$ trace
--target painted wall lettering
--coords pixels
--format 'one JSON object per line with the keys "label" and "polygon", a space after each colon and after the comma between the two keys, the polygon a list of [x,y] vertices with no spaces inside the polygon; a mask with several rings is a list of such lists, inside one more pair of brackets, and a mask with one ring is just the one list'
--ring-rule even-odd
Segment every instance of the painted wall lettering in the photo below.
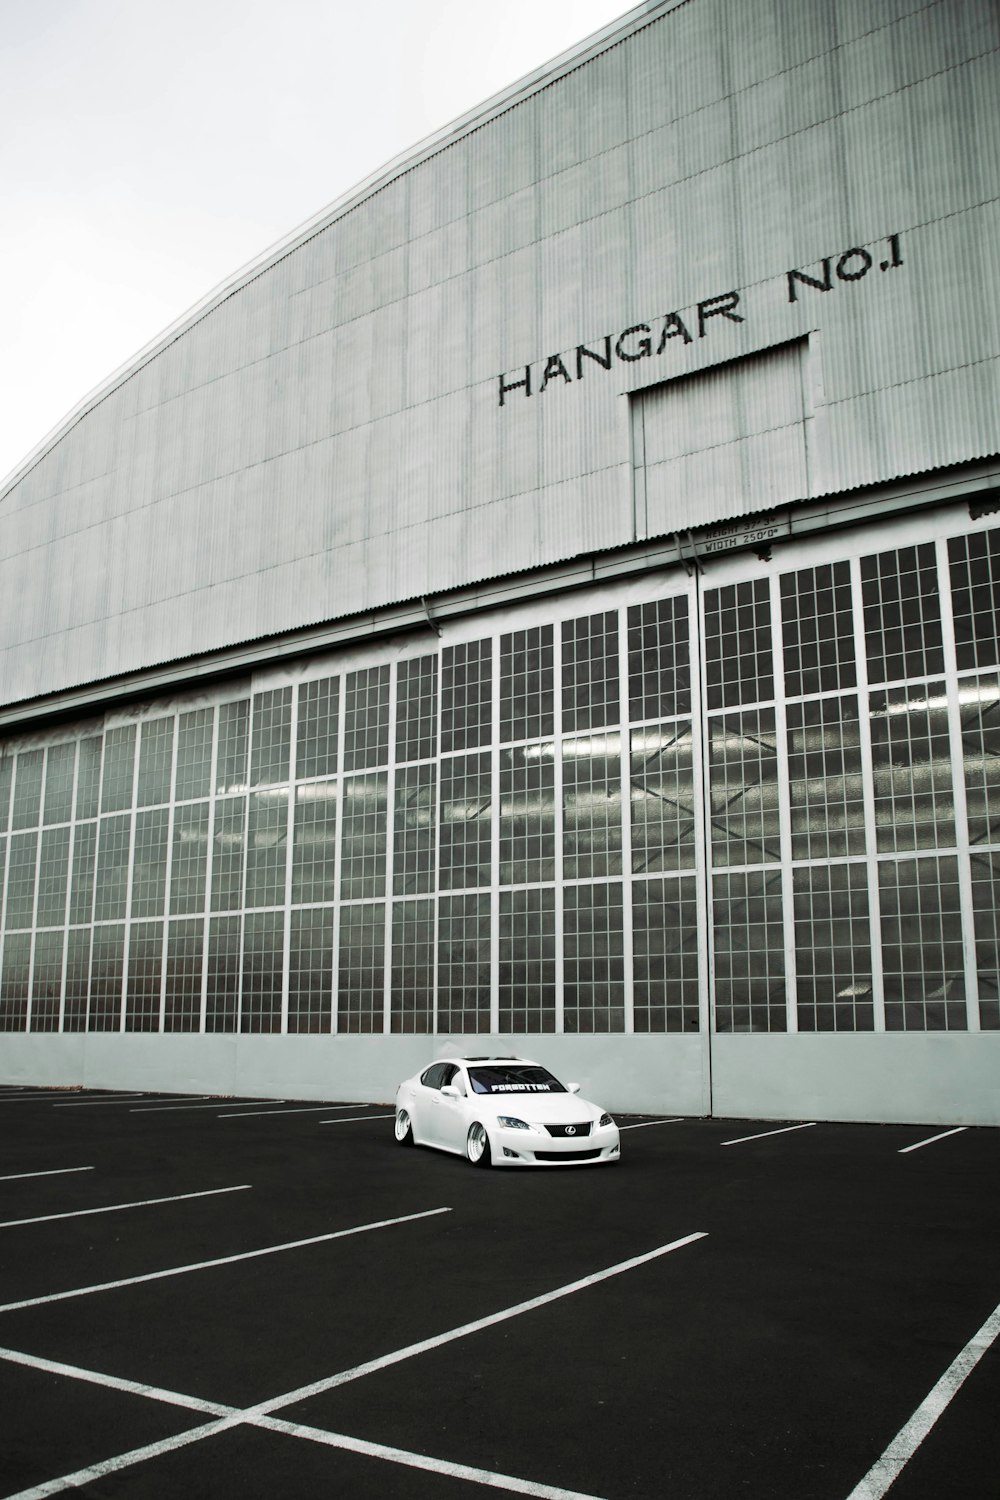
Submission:
{"label": "painted wall lettering", "polygon": [[[853,247],[836,256],[825,257],[821,263],[823,275],[817,276],[799,269],[791,269],[787,273],[788,302],[797,302],[799,286],[808,287],[823,292],[831,291],[835,285],[835,278],[843,282],[851,282],[861,280],[874,265],[874,257],[867,248]],[[879,270],[885,272],[903,265],[899,243],[900,235],[896,233],[889,236],[887,240],[889,258],[879,260]]]}

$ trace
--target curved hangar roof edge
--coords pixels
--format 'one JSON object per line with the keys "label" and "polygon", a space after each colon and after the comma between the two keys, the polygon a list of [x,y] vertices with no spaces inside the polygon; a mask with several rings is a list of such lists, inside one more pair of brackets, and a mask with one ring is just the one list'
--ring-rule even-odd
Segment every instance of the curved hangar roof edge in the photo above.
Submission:
{"label": "curved hangar roof edge", "polygon": [[31,468],[67,434],[77,422],[166,347],[247,284],[389,184],[546,86],[653,19],[652,12],[666,13],[689,0],[644,0],[638,5],[473,108],[433,132],[382,165],[218,283],[82,397],[0,481],[0,504]]}

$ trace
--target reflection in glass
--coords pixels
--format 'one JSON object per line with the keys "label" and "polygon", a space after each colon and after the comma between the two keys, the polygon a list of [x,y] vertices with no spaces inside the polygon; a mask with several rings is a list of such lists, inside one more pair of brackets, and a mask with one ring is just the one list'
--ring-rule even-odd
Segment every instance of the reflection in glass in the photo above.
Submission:
{"label": "reflection in glass", "polygon": [[500,774],[499,877],[501,885],[543,882],[553,878],[555,853],[554,747],[549,743],[502,751]]}
{"label": "reflection in glass", "polygon": [[31,751],[21,751],[16,758],[16,767],[10,825],[13,830],[33,828],[39,825],[43,774],[44,751],[40,749]]}
{"label": "reflection in glass", "polygon": [[290,756],[292,693],[291,686],[255,694],[253,701],[250,764],[250,787],[258,787],[283,782],[289,777]]}
{"label": "reflection in glass", "polygon": [[338,964],[338,1031],[348,1033],[379,1033],[383,1031],[385,970],[385,906],[380,903],[345,906],[341,910]]}
{"label": "reflection in glass", "polygon": [[394,1033],[430,1033],[433,1029],[434,1003],[434,901],[425,899],[394,901],[392,915],[391,997],[390,1029]]}
{"label": "reflection in glass", "polygon": [[491,974],[490,947],[490,904],[488,894],[468,894],[440,898],[437,1033],[469,1034],[487,1032],[490,1028],[490,996]]}
{"label": "reflection in glass", "polygon": [[618,620],[617,611],[608,611],[562,623],[562,698],[563,728],[567,731],[583,731],[615,724],[619,719],[619,695]]}
{"label": "reflection in glass", "polygon": [[692,705],[689,640],[689,614],[687,597],[678,596],[631,607],[627,611],[629,716],[632,723],[690,713]]}
{"label": "reflection in glass", "polygon": [[28,1007],[31,940],[30,934],[8,934],[4,943],[3,962],[0,968],[0,1032],[20,1032],[26,1030]]}
{"label": "reflection in glass", "polygon": [[865,834],[860,723],[856,697],[852,694],[841,698],[827,698],[787,706],[788,764],[792,854],[793,859],[814,859],[864,853]]}
{"label": "reflection in glass", "polygon": [[80,744],[76,794],[76,806],[75,815],[78,820],[97,817],[99,807],[99,794],[102,758],[102,742],[99,737],[83,739]]}
{"label": "reflection in glass", "polygon": [[780,580],[785,688],[788,697],[854,687],[856,683],[852,591],[849,562],[843,561],[782,575]]}
{"label": "reflection in glass", "polygon": [[108,730],[105,736],[103,768],[101,784],[101,812],[105,813],[125,810],[131,807],[133,799],[133,775],[136,731],[134,725],[126,725]]}
{"label": "reflection in glass", "polygon": [[172,775],[174,729],[174,717],[170,716],[142,723],[141,730],[137,795],[137,807],[147,807],[163,804],[169,801]]}
{"label": "reflection in glass", "polygon": [[174,821],[170,889],[170,911],[172,915],[184,915],[204,911],[209,843],[209,803],[201,802],[178,807],[175,812]]}
{"label": "reflection in glass", "polygon": [[214,710],[208,708],[179,714],[175,797],[179,801],[207,797],[211,789],[211,765]]}
{"label": "reflection in glass", "polygon": [[490,757],[487,753],[445,759],[441,764],[440,827],[440,889],[447,890],[489,885],[491,873],[490,837],[491,833],[491,798]]}
{"label": "reflection in glass", "polygon": [[288,850],[288,787],[281,787],[254,793],[250,796],[246,872],[246,907],[251,908],[284,904]]}
{"label": "reflection in glass", "polygon": [[766,577],[705,591],[705,659],[707,706],[709,710],[769,700],[774,697],[770,611],[770,588]]}
{"label": "reflection in glass", "polygon": [[773,709],[760,709],[713,718],[708,721],[712,855],[713,865],[746,865],[779,860],[778,753]]}
{"label": "reflection in glass", "polygon": [[243,880],[245,860],[247,797],[234,797],[216,801],[214,809],[212,864],[212,911],[239,910],[243,904]]}
{"label": "reflection in glass", "polygon": [[500,895],[499,934],[499,1026],[501,1032],[553,1032],[555,1028],[556,982],[555,893],[551,887],[522,890],[501,890]]}
{"label": "reflection in glass", "polygon": [[301,683],[299,690],[296,744],[296,775],[300,780],[336,774],[337,758],[340,679],[333,677]]}
{"label": "reflection in glass", "polygon": [[346,681],[344,755],[344,770],[353,770],[384,765],[388,759],[389,698],[390,670],[387,664],[350,673]]}
{"label": "reflection in glass", "polygon": [[619,734],[589,736],[562,742],[563,794],[563,873],[566,880],[622,873],[621,738]]}
{"label": "reflection in glass", "polygon": [[384,895],[387,836],[387,776],[380,774],[345,777],[343,782],[341,899],[351,899]]}
{"label": "reflection in glass", "polygon": [[116,1032],[121,1030],[121,1008],[123,981],[125,928],[121,922],[108,925],[95,926],[91,954],[90,997],[88,1028],[90,1032]]}
{"label": "reflection in glass", "polygon": [[168,841],[168,810],[164,808],[136,814],[131,901],[131,916],[136,917],[150,917],[163,915],[165,893]]}
{"label": "reflection in glass", "polygon": [[568,886],[564,890],[564,1024],[566,1033],[624,1031],[624,975],[622,889],[619,882],[609,884]]}
{"label": "reflection in glass", "polygon": [[442,651],[441,668],[441,747],[444,752],[473,748],[490,743],[492,707],[492,641],[487,639],[447,647]]}
{"label": "reflection in glass", "polygon": [[43,821],[46,826],[69,822],[72,816],[73,788],[76,752],[76,745],[71,743],[50,746],[47,753],[45,783]]}
{"label": "reflection in glass", "polygon": [[870,703],[877,848],[881,851],[901,851],[954,845],[955,833],[947,706],[943,682],[872,693]]}
{"label": "reflection in glass", "polygon": [[934,542],[861,558],[862,601],[869,679],[872,683],[941,674],[944,668],[940,616],[940,602]]}
{"label": "reflection in glass", "polygon": [[971,845],[1000,843],[1000,674],[991,674],[980,679],[965,679],[959,684],[960,716],[969,836]]}
{"label": "reflection in glass", "polygon": [[867,873],[864,864],[800,867],[793,871],[798,1020],[799,1031],[849,1031],[872,1030],[874,1025]]}
{"label": "reflection in glass", "polygon": [[247,787],[250,719],[250,703],[247,698],[222,704],[219,709],[216,791],[220,794],[245,791]]}
{"label": "reflection in glass", "polygon": [[7,888],[6,893],[5,929],[8,933],[15,929],[31,928],[33,919],[38,843],[39,835],[35,831],[13,835],[9,840]]}
{"label": "reflection in glass", "polygon": [[332,990],[334,913],[331,907],[292,911],[291,917],[289,972],[288,1029],[290,1034],[303,1033],[330,1033],[332,1026]]}
{"label": "reflection in glass", "polygon": [[667,1032],[693,1032],[699,1029],[699,962],[696,884],[693,875],[675,879],[634,880],[633,884],[634,1030],[638,1033]]}
{"label": "reflection in glass", "polygon": [[210,919],[207,967],[206,1033],[232,1033],[236,1030],[239,1011],[242,963],[241,918],[235,915]]}
{"label": "reflection in glass", "polygon": [[957,861],[952,857],[882,861],[878,865],[886,1030],[953,1030],[966,1028],[964,962]]}
{"label": "reflection in glass", "polygon": [[545,625],[516,632],[500,637],[500,744],[551,736],[554,725],[554,654],[552,625]]}
{"label": "reflection in glass", "polygon": [[632,836],[632,872],[638,873],[694,868],[696,822],[691,722],[684,720],[630,732],[630,801]]}
{"label": "reflection in glass", "polygon": [[167,925],[167,956],[165,986],[164,1031],[191,1033],[200,1030],[204,936],[204,920],[199,917],[171,921]]}
{"label": "reflection in glass", "polygon": [[130,929],[125,1027],[126,1031],[156,1032],[160,1030],[160,1007],[162,980],[163,922],[141,922],[132,924]]}
{"label": "reflection in glass", "polygon": [[976,963],[978,977],[980,1022],[981,1030],[1000,1031],[1000,853],[972,852],[971,871]]}
{"label": "reflection in glass", "polygon": [[82,1032],[88,1030],[88,1006],[91,959],[92,929],[88,927],[69,930],[67,946],[63,1027],[67,1032]]}
{"label": "reflection in glass", "polygon": [[337,782],[321,781],[299,785],[296,790],[292,875],[292,899],[294,903],[332,902],[336,895],[335,867],[337,811]]}
{"label": "reflection in glass", "polygon": [[64,932],[60,931],[38,932],[36,936],[32,981],[32,992],[30,1016],[30,1028],[32,1032],[56,1032],[59,1028],[59,1017],[63,975]]}
{"label": "reflection in glass", "polygon": [[713,930],[716,1030],[720,1032],[762,1032],[787,1030],[781,874],[780,870],[717,873],[713,878]]}
{"label": "reflection in glass", "polygon": [[39,866],[36,922],[38,927],[61,926],[65,920],[67,890],[68,886],[70,829],[66,826],[46,830],[42,833]]}
{"label": "reflection in glass", "polygon": [[275,1033],[281,1030],[282,986],[284,947],[284,916],[282,912],[252,912],[244,918],[242,990],[240,1029],[242,1033]]}
{"label": "reflection in glass", "polygon": [[431,764],[406,767],[397,773],[394,815],[394,844],[393,889],[396,894],[432,892],[435,884],[435,851],[437,818],[436,797],[436,766]]}
{"label": "reflection in glass", "polygon": [[957,664],[959,671],[1000,664],[1000,529],[995,529],[949,539],[948,545]]}
{"label": "reflection in glass", "polygon": [[424,656],[419,658],[400,662],[397,671],[396,759],[398,763],[430,759],[437,752],[437,676],[438,664],[436,656]]}

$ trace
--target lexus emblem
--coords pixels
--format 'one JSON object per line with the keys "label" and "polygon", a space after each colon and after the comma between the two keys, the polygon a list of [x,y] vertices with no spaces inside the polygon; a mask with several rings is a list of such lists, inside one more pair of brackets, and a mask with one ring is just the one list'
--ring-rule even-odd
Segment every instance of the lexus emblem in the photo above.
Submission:
{"label": "lexus emblem", "polygon": [[565,1132],[567,1136],[574,1136],[576,1133],[576,1127],[572,1125],[566,1126],[566,1132]]}

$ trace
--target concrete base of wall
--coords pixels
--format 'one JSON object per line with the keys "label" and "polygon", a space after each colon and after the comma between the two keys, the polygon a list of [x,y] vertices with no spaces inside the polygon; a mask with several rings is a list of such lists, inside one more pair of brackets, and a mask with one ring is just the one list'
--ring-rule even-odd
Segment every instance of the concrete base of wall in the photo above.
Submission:
{"label": "concrete base of wall", "polygon": [[1000,1126],[1000,1034],[822,1034],[713,1036],[711,1053],[700,1036],[525,1036],[520,1037],[336,1036],[207,1036],[88,1033],[84,1034],[7,1034],[0,1057],[0,1083],[385,1103],[392,1102],[397,1084],[439,1056],[515,1054],[541,1061],[565,1081],[579,1081],[583,1094],[618,1112],[783,1120],[807,1119]]}

